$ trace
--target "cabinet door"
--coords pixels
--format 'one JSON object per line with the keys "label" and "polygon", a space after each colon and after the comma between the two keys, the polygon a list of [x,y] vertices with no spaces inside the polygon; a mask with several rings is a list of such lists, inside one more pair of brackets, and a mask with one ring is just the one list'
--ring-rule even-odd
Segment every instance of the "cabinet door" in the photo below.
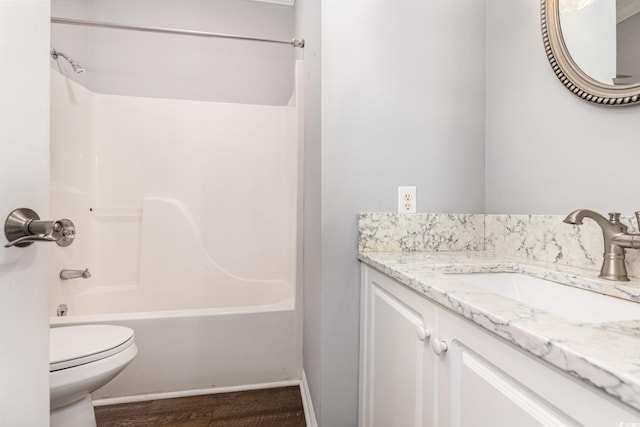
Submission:
{"label": "cabinet door", "polygon": [[368,427],[399,427],[430,426],[434,424],[435,359],[427,347],[434,316],[434,309],[428,302],[414,292],[396,283],[392,280],[372,270],[364,268],[363,273],[363,285],[363,333],[361,339],[361,378],[360,425]]}
{"label": "cabinet door", "polygon": [[440,425],[461,426],[477,425],[497,427],[528,426],[594,426],[615,425],[638,420],[637,412],[584,384],[539,361],[472,324],[441,308],[438,312],[439,336],[434,338],[447,342],[448,350],[440,355]]}

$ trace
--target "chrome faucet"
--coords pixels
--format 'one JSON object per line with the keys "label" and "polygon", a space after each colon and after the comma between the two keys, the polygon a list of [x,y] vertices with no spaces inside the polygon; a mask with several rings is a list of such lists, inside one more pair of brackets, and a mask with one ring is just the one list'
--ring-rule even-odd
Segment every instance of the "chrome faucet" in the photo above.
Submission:
{"label": "chrome faucet", "polygon": [[78,278],[90,278],[91,274],[88,269],[83,270],[79,270],[63,269],[60,273],[59,277],[63,280],[68,280]]}
{"label": "chrome faucet", "polygon": [[[627,226],[619,222],[620,213],[609,213],[609,218],[608,220],[603,216],[596,212],[585,209],[579,209],[572,212],[565,218],[564,222],[570,224],[581,224],[584,217],[593,219],[600,227],[603,233],[604,247],[603,262],[599,277],[610,280],[623,281],[629,281],[625,263],[625,248],[640,249],[640,234],[636,233],[627,233]],[[640,225],[640,210],[634,213]]]}

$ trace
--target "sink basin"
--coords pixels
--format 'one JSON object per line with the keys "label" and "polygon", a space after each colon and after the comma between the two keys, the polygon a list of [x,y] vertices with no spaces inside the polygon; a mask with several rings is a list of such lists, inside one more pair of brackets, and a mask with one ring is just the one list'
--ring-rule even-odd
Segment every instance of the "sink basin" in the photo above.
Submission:
{"label": "sink basin", "polygon": [[448,273],[454,278],[492,293],[516,300],[530,307],[539,309],[558,316],[584,323],[596,323],[627,320],[640,319],[640,304],[634,302],[600,294],[582,289],[518,273]]}

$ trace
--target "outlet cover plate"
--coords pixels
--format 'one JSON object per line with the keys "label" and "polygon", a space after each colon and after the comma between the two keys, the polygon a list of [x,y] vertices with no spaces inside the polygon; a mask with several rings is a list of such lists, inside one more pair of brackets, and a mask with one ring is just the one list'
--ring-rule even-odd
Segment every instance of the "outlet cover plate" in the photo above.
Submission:
{"label": "outlet cover plate", "polygon": [[398,213],[417,213],[417,207],[416,186],[398,186]]}

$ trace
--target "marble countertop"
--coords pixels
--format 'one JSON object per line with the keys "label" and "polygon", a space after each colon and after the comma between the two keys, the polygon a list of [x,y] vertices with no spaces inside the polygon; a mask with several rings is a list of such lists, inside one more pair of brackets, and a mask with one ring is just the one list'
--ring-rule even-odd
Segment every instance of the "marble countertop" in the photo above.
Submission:
{"label": "marble countertop", "polygon": [[357,255],[359,260],[382,272],[518,347],[577,378],[583,380],[640,411],[640,320],[599,323],[582,323],[526,306],[514,300],[489,293],[444,273],[495,272],[519,272],[622,298],[640,302],[640,281],[614,282],[596,278],[598,272],[478,251],[474,252],[362,252]]}

